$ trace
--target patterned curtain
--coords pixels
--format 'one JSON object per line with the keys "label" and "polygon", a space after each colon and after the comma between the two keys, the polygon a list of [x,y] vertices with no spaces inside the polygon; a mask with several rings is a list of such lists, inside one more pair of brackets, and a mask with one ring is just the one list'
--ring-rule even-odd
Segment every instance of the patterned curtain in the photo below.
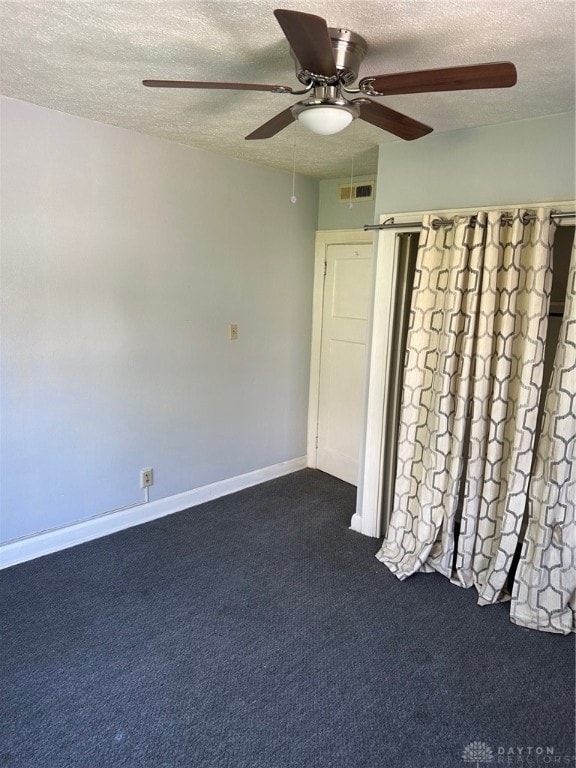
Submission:
{"label": "patterned curtain", "polygon": [[576,631],[576,241],[573,247],[568,282],[566,302],[544,414],[544,420],[537,451],[536,463],[530,489],[528,525],[512,593],[511,620],[518,624],[535,629],[566,634]]}
{"label": "patterned curtain", "polygon": [[378,556],[401,580],[418,571],[438,571],[462,586],[476,586],[481,604],[507,599],[506,583],[519,538],[529,482],[542,377],[551,281],[551,250],[554,228],[547,210],[518,210],[509,215],[511,223],[502,222],[503,212],[486,212],[456,218],[451,227],[439,226],[433,214],[424,219],[420,241],[407,342],[394,500],[389,530]]}

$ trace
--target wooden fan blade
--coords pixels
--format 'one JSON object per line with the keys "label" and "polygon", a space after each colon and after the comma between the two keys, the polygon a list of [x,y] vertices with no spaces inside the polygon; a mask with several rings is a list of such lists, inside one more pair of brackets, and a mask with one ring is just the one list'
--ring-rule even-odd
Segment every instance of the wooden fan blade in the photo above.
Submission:
{"label": "wooden fan blade", "polygon": [[517,72],[515,66],[509,62],[496,62],[483,64],[407,72],[363,78],[359,84],[360,89],[372,95],[387,95],[458,90],[499,88],[512,87],[517,81]]}
{"label": "wooden fan blade", "polygon": [[311,73],[328,77],[338,76],[331,42],[326,22],[322,17],[310,14],[287,10],[277,9],[274,14],[284,33],[301,67]]}
{"label": "wooden fan blade", "polygon": [[292,93],[292,88],[287,86],[247,83],[214,82],[194,81],[158,80],[152,80],[149,79],[141,81],[143,85],[148,87],[171,88],[210,89],[244,90],[265,91],[279,93]]}
{"label": "wooden fan blade", "polygon": [[366,99],[357,99],[353,102],[360,105],[360,118],[365,121],[370,123],[405,140],[414,140],[432,132],[432,128],[413,119],[376,102]]}
{"label": "wooden fan blade", "polygon": [[244,138],[247,140],[266,139],[273,136],[295,121],[291,108],[287,108],[265,123]]}

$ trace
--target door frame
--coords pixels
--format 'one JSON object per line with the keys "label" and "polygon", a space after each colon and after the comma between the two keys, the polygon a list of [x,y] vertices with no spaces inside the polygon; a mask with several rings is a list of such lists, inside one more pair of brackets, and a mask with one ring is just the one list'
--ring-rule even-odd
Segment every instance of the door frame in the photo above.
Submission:
{"label": "door frame", "polygon": [[315,244],[314,283],[313,292],[311,353],[309,396],[307,442],[307,465],[312,468],[317,468],[317,442],[318,428],[321,349],[324,295],[328,247],[332,245],[356,245],[373,243],[374,237],[372,232],[361,229],[343,229],[341,230],[320,230],[316,231]]}
{"label": "door frame", "polygon": [[350,528],[369,537],[379,537],[381,533],[382,486],[385,444],[385,416],[388,410],[390,359],[393,344],[392,340],[394,307],[394,299],[397,287],[400,245],[397,235],[419,231],[424,213],[419,214],[381,215],[379,223],[394,222],[394,228],[379,230],[377,236],[374,277],[372,315],[369,328],[369,334],[365,432],[363,451],[360,460],[359,482],[355,513],[352,518]]}
{"label": "door frame", "polygon": [[[576,200],[563,201],[525,202],[517,204],[481,205],[465,208],[438,209],[425,211],[383,214],[378,217],[379,224],[387,223],[391,228],[378,230],[375,244],[373,308],[369,326],[366,415],[364,449],[360,458],[358,491],[355,513],[352,518],[350,528],[369,537],[379,537],[383,534],[382,505],[382,490],[385,425],[390,372],[389,367],[394,296],[396,288],[395,282],[398,270],[398,234],[419,231],[424,216],[431,213],[448,218],[461,214],[475,213],[479,210],[496,210],[522,208],[551,208],[559,212],[574,211]],[[574,227],[574,221],[566,221],[565,225]]]}

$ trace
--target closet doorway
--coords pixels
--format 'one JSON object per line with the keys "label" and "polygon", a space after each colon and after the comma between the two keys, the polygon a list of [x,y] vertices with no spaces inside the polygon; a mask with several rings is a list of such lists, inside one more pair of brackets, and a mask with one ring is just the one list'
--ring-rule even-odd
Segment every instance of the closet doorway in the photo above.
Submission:
{"label": "closet doorway", "polygon": [[[409,299],[411,283],[407,281],[406,270],[410,250],[419,236],[422,218],[426,212],[381,215],[381,223],[387,222],[387,228],[379,230],[376,248],[374,299],[371,337],[370,342],[364,451],[361,460],[356,511],[351,521],[351,529],[372,537],[380,537],[386,530],[393,498],[395,471],[395,451],[398,423],[398,410],[401,391],[402,349],[398,350],[399,330]],[[553,350],[556,345],[561,317],[560,313],[566,286],[566,275],[561,272],[568,269],[575,228],[572,220],[568,219],[559,222],[555,237],[554,252],[555,276],[549,322],[547,347]],[[518,205],[508,207],[551,208],[557,211],[574,211],[574,200],[554,203]],[[448,218],[469,211],[437,210],[439,217]],[[544,375],[543,392],[549,378],[554,351]]]}

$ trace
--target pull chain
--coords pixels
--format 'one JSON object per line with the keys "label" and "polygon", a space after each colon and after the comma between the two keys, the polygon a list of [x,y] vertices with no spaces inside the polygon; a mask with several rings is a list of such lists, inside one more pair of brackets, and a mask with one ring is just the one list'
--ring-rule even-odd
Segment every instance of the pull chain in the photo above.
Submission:
{"label": "pull chain", "polygon": [[352,200],[353,192],[354,161],[354,145],[355,135],[354,137],[355,129],[355,119],[352,124],[351,131],[351,144],[352,148],[351,163],[351,169],[349,191],[349,201],[348,208],[353,210],[353,204]]}
{"label": "pull chain", "polygon": [[295,178],[296,156],[296,121],[294,122],[293,137],[293,158],[292,181],[292,194],[289,201],[293,204],[297,203],[297,198],[295,194]]}

